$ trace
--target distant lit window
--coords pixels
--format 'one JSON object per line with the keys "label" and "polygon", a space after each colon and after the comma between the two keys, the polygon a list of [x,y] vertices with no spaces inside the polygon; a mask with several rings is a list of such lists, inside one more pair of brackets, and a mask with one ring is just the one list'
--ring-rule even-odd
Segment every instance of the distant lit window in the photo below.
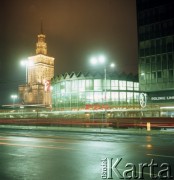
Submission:
{"label": "distant lit window", "polygon": [[119,81],[119,89],[122,90],[126,90],[126,81]]}
{"label": "distant lit window", "polygon": [[106,81],[106,89],[110,89],[110,80],[108,78]]}
{"label": "distant lit window", "polygon": [[119,101],[119,93],[117,92],[111,92],[111,101]]}
{"label": "distant lit window", "polygon": [[85,91],[85,80],[79,80],[79,91]]}
{"label": "distant lit window", "polygon": [[66,88],[66,92],[71,92],[71,81],[67,81],[65,82],[66,86],[65,84]]}
{"label": "distant lit window", "polygon": [[126,92],[120,92],[120,101],[126,101]]}
{"label": "distant lit window", "polygon": [[133,82],[129,81],[127,81],[127,90],[133,90]]}
{"label": "distant lit window", "polygon": [[[111,92],[106,92],[106,100],[107,102],[111,100],[110,93]],[[104,97],[105,99],[105,94]]]}
{"label": "distant lit window", "polygon": [[138,91],[139,89],[139,83],[135,82],[134,82],[134,90]]}
{"label": "distant lit window", "polygon": [[93,92],[87,92],[86,95],[86,103],[93,103]]}
{"label": "distant lit window", "polygon": [[139,102],[139,93],[134,93],[134,102]]}
{"label": "distant lit window", "polygon": [[111,80],[111,90],[118,90],[118,80]]}
{"label": "distant lit window", "polygon": [[93,89],[92,86],[93,88],[92,80],[86,80],[86,90],[93,90]]}
{"label": "distant lit window", "polygon": [[102,102],[103,98],[102,96],[102,92],[94,92],[94,102]]}
{"label": "distant lit window", "polygon": [[133,92],[127,92],[127,102],[129,103],[133,102],[133,97],[134,99]]}
{"label": "distant lit window", "polygon": [[78,81],[77,80],[73,80],[72,83],[72,91],[78,91]]}
{"label": "distant lit window", "polygon": [[102,83],[101,79],[94,79],[94,90],[102,90]]}
{"label": "distant lit window", "polygon": [[65,82],[61,82],[60,85],[60,90],[61,92],[65,92]]}

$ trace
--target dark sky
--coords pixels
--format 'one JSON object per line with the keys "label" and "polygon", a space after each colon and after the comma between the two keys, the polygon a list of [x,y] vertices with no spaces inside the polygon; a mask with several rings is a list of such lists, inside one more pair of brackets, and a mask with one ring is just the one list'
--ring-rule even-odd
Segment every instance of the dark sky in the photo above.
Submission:
{"label": "dark sky", "polygon": [[136,17],[136,0],[2,0],[0,4],[0,104],[8,102],[11,93],[17,93],[18,84],[23,84],[25,81],[25,69],[20,66],[20,60],[35,54],[35,51],[37,36],[40,31],[41,18],[43,21],[43,30],[46,35],[46,40],[48,48],[48,55],[54,57],[55,57],[55,74],[76,71],[83,71],[91,68],[89,61],[90,57],[101,53],[107,55],[107,62],[115,62],[117,71],[136,74],[137,72],[137,40]]}

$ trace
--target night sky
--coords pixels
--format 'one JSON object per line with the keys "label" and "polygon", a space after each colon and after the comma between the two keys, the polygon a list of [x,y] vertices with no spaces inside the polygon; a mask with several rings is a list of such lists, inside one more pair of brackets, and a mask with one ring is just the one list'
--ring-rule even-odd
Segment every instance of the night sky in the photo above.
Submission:
{"label": "night sky", "polygon": [[35,55],[37,36],[40,32],[41,18],[43,22],[43,31],[46,36],[46,40],[48,48],[48,55],[55,58],[55,75],[62,73],[76,71],[74,72],[90,70],[91,66],[89,60],[92,55],[105,54],[108,62],[115,62],[117,71],[121,72],[137,74],[137,38],[136,15],[136,0],[2,0],[0,4],[0,104],[6,104],[11,102],[10,95],[18,92],[18,85],[25,83],[25,68],[20,67],[20,60],[27,58],[29,56]]}

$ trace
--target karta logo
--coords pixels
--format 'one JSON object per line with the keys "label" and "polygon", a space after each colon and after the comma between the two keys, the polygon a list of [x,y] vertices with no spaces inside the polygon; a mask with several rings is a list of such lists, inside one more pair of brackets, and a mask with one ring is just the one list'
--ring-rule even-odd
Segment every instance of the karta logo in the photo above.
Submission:
{"label": "karta logo", "polygon": [[[104,179],[147,179],[173,179],[173,178],[172,174],[171,176],[172,170],[171,166],[167,163],[158,164],[152,159],[149,164],[147,163],[139,163],[136,165],[132,163],[127,163],[125,164],[121,163],[122,159],[123,158],[117,158],[114,162],[114,159],[112,158],[106,158],[101,160],[101,178]],[[146,174],[146,178],[145,176]]]}

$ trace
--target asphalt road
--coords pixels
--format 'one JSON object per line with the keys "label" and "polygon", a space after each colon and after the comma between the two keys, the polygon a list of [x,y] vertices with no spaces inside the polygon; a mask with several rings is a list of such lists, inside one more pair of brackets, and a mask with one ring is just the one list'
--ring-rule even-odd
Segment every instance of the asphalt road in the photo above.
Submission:
{"label": "asphalt road", "polygon": [[[166,176],[166,179],[174,179],[171,177],[174,173],[174,140],[173,135],[146,135],[130,134],[132,135],[124,134],[94,133],[70,132],[43,131],[23,130],[16,130],[0,129],[0,179],[5,180],[99,180],[103,178],[111,178],[116,179],[125,178],[132,175],[134,180],[136,175],[139,180],[140,176],[147,180],[152,179],[151,175],[159,179],[159,175]],[[125,170],[129,170],[129,173],[126,174]],[[155,171],[150,172],[150,168]],[[106,171],[106,162],[108,168]],[[141,167],[146,166],[144,169]]]}

